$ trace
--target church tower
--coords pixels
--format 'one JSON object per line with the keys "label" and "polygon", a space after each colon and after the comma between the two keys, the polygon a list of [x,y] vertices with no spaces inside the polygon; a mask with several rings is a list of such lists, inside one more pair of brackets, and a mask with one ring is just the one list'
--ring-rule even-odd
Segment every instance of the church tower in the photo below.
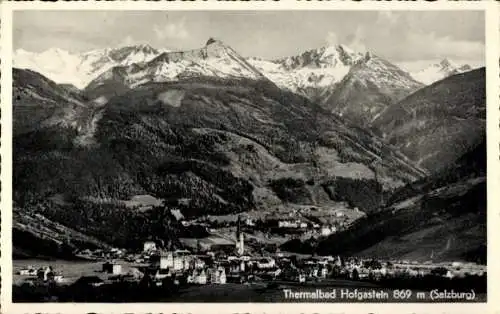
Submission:
{"label": "church tower", "polygon": [[235,245],[237,254],[239,255],[243,255],[244,253],[244,236],[241,230],[241,216],[238,216],[237,224],[236,237],[236,243]]}

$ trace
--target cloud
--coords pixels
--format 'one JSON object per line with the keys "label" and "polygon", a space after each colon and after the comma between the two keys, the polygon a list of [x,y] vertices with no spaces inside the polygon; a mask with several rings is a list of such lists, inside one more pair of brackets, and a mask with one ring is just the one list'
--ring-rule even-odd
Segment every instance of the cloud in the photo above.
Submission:
{"label": "cloud", "polygon": [[355,51],[364,53],[368,50],[365,43],[366,41],[366,32],[364,27],[360,26],[359,25],[356,29],[355,33],[350,36],[350,40],[348,41],[347,46]]}
{"label": "cloud", "polygon": [[124,39],[122,41],[118,46],[120,47],[124,47],[131,46],[137,43],[137,41],[129,35]]}
{"label": "cloud", "polygon": [[361,52],[371,51],[380,56],[394,62],[412,62],[420,60],[437,60],[448,58],[455,60],[484,60],[485,43],[479,38],[461,36],[468,30],[458,31],[454,28],[452,32],[442,26],[435,26],[443,17],[437,13],[421,15],[411,14],[406,12],[390,11],[380,11],[373,17],[371,26],[368,22],[357,26],[354,32],[347,36],[345,42],[351,49]]}
{"label": "cloud", "polygon": [[374,25],[367,27],[363,25],[359,25],[354,33],[348,36],[349,39],[346,45],[355,51],[359,52],[364,53],[371,49],[367,48],[368,44],[374,36],[375,37],[381,34],[384,36],[390,36],[392,29],[394,28],[401,27],[398,24],[400,20],[400,14],[396,12],[392,11],[378,11]]}
{"label": "cloud", "polygon": [[164,25],[155,25],[153,28],[155,35],[158,40],[173,39],[184,39],[188,37],[189,33],[186,26],[185,19],[178,20],[180,21],[167,23]]}
{"label": "cloud", "polygon": [[329,31],[326,37],[326,41],[329,46],[335,46],[339,44],[338,37],[335,32],[331,31]]}
{"label": "cloud", "polygon": [[468,59],[476,59],[483,60],[485,52],[485,44],[478,41],[458,40],[448,36],[440,37],[432,32],[429,33],[417,32],[408,34],[406,41],[409,47],[422,47],[422,49],[417,49],[407,52],[409,58],[442,58],[446,57]]}

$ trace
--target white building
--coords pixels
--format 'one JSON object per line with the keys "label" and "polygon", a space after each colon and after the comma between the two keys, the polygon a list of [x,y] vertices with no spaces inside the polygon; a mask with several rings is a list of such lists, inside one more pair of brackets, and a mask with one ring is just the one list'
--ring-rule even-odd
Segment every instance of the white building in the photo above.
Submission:
{"label": "white building", "polygon": [[194,270],[191,275],[188,276],[188,283],[198,284],[199,285],[203,285],[207,284],[207,276],[205,270],[201,269],[202,270]]}
{"label": "white building", "polygon": [[260,258],[256,263],[258,268],[263,269],[274,268],[276,265],[275,260],[269,257],[263,257],[265,258]]}
{"label": "white building", "polygon": [[174,257],[172,252],[167,253],[169,254],[162,254],[160,257],[160,269],[174,268]]}
{"label": "white building", "polygon": [[225,270],[223,267],[220,271],[219,269],[219,282],[217,283],[222,284],[226,284],[227,280]]}
{"label": "white building", "polygon": [[298,279],[299,283],[304,283],[306,280],[306,278],[304,274],[299,274],[299,275]]}
{"label": "white building", "polygon": [[143,251],[146,252],[156,251],[157,250],[156,243],[152,241],[146,241],[144,244]]}
{"label": "white building", "polygon": [[117,275],[122,273],[122,265],[118,264],[113,264],[112,267],[112,274]]}
{"label": "white building", "polygon": [[449,269],[445,275],[445,277],[451,279],[455,277],[455,273],[454,275]]}
{"label": "white building", "polygon": [[243,255],[245,256],[241,256],[240,259],[243,261],[247,262],[251,260],[251,257],[247,255]]}
{"label": "white building", "polygon": [[321,270],[320,277],[322,278],[326,278],[328,274],[328,269],[326,267],[322,267]]}
{"label": "white building", "polygon": [[160,256],[160,269],[165,269],[169,268],[175,271],[179,271],[189,269],[191,264],[193,264],[193,260],[191,255],[177,254],[172,253],[174,252],[169,252]]}
{"label": "white building", "polygon": [[320,230],[322,236],[328,236],[333,233],[332,228],[328,227],[329,226],[325,226],[321,228],[321,232]]}
{"label": "white building", "polygon": [[198,269],[204,268],[206,264],[205,263],[204,261],[198,258],[195,258],[192,263],[193,264],[193,268]]}
{"label": "white building", "polygon": [[283,228],[297,228],[299,227],[299,223],[295,222],[287,221],[279,221],[278,223],[278,227]]}
{"label": "white building", "polygon": [[177,221],[180,221],[184,219],[184,217],[180,210],[178,209],[171,209],[170,211],[171,213]]}
{"label": "white building", "polygon": [[224,267],[219,267],[211,269],[210,274],[210,282],[213,284],[225,284],[227,280],[225,271]]}
{"label": "white building", "polygon": [[184,269],[184,260],[181,258],[175,257],[174,260],[173,270],[175,271],[179,271]]}

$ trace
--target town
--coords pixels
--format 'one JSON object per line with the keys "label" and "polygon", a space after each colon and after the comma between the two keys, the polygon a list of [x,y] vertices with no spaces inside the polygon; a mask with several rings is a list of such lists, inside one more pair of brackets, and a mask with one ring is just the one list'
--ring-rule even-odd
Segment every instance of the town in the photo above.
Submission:
{"label": "town", "polygon": [[[131,252],[116,248],[79,251],[77,255],[89,266],[74,273],[67,268],[60,269],[56,266],[48,265],[28,265],[16,270],[17,284],[26,288],[53,285],[65,286],[73,285],[97,288],[103,286],[126,282],[136,284],[143,289],[152,288],[181,288],[201,286],[209,287],[228,284],[250,285],[256,283],[264,284],[270,287],[293,285],[315,286],[322,285],[334,285],[344,281],[363,283],[383,284],[396,280],[411,280],[431,278],[446,281],[457,279],[475,278],[480,281],[486,279],[486,266],[469,263],[453,262],[445,263],[419,262],[392,260],[379,260],[371,258],[332,256],[308,256],[277,250],[270,252],[246,245],[245,227],[251,226],[253,221],[241,219],[239,215],[236,222],[235,241],[228,240],[208,241],[207,239],[191,241],[192,249],[187,246],[183,249],[166,249],[163,241],[145,241],[140,252]],[[300,229],[300,222],[279,223],[279,227]]]}

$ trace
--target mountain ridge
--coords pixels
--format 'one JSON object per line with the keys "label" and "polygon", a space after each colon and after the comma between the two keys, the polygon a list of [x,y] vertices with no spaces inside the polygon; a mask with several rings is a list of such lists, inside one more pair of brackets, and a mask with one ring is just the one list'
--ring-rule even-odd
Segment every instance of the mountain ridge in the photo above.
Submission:
{"label": "mountain ridge", "polygon": [[430,85],[438,81],[446,78],[453,75],[465,72],[472,70],[472,67],[470,65],[466,64],[459,65],[447,58],[446,58],[437,63],[432,64],[427,67],[415,72],[410,73],[413,78],[422,83],[426,85]]}
{"label": "mountain ridge", "polygon": [[389,107],[372,122],[372,129],[380,136],[399,149],[417,164],[424,168],[434,171],[454,162],[460,155],[479,143],[485,131],[486,107],[486,94],[485,90],[486,80],[485,67],[451,76],[421,89]]}
{"label": "mountain ridge", "polygon": [[[467,148],[434,160],[451,165],[450,172],[460,172],[460,176],[446,180],[434,177],[447,170],[442,167],[431,168],[430,178],[427,162],[418,167],[418,158],[407,152],[405,127],[412,128],[411,108],[425,110],[419,117],[433,122],[428,130],[440,130],[456,126],[455,118],[478,117],[477,121],[458,123],[465,126],[483,123],[484,71],[459,74],[425,87],[397,66],[371,53],[359,55],[342,46],[315,50],[298,58],[285,58],[280,61],[289,71],[328,72],[332,63],[344,67],[345,73],[336,72],[326,79],[325,88],[308,87],[298,93],[283,88],[251,62],[220,41],[210,38],[204,47],[184,52],[155,52],[142,45],[139,50],[156,55],[146,62],[126,63],[131,51],[121,51],[122,64],[108,68],[83,89],[66,84],[58,84],[34,71],[14,69],[14,197],[19,221],[34,222],[37,214],[44,216],[51,226],[61,224],[90,244],[103,243],[123,247],[140,245],[145,236],[154,235],[164,239],[176,238],[183,228],[166,213],[170,209],[180,209],[187,218],[299,206],[310,206],[363,211],[368,217],[366,221],[380,217],[380,225],[397,226],[403,220],[421,222],[411,226],[417,233],[427,228],[434,210],[443,204],[452,206],[446,217],[458,228],[440,229],[447,233],[454,233],[462,227],[462,209],[454,207],[455,191],[465,191],[479,201],[484,185],[483,174],[468,175],[482,138],[481,128],[465,129],[478,135]],[[128,208],[123,204],[138,195],[149,195],[160,200],[161,205],[146,214]],[[426,195],[421,202],[409,203],[398,217],[390,217],[390,211],[380,211],[415,197],[415,193]],[[479,214],[467,212],[473,220],[482,223],[481,209],[478,201]],[[316,87],[323,78],[309,82]],[[481,236],[476,229],[474,245]],[[447,142],[454,132],[445,132]],[[446,146],[434,143],[438,150]],[[395,190],[402,199],[393,196]],[[366,228],[366,235],[374,230]]]}
{"label": "mountain ridge", "polygon": [[[347,206],[370,212],[379,206],[379,194],[420,178],[425,175],[369,133],[350,128],[337,117],[305,98],[280,89],[269,81],[255,80],[234,81],[222,78],[189,77],[179,81],[148,83],[133,88],[101,105],[92,104],[79,114],[75,114],[76,125],[35,124],[25,132],[14,132],[14,191],[16,205],[31,213],[39,213],[51,220],[110,244],[127,246],[135,227],[124,221],[120,230],[109,230],[109,219],[124,220],[121,202],[137,195],[148,194],[165,201],[165,208],[180,208],[186,217],[210,214],[221,214],[286,206],[290,204],[334,206],[347,201]],[[14,100],[14,110],[32,100],[21,97]],[[29,76],[13,84],[35,86]],[[85,135],[90,145],[80,145],[80,138]],[[334,189],[346,189],[341,200]],[[43,104],[34,102],[29,110],[35,110]],[[51,201],[56,196],[63,201],[56,204]],[[126,209],[132,219],[137,214]],[[32,111],[25,111],[24,115],[29,117]],[[102,199],[104,204],[94,202]]]}
{"label": "mountain ridge", "polygon": [[367,125],[381,112],[387,107],[400,100],[415,91],[423,87],[423,84],[416,81],[407,73],[395,65],[371,53],[366,53],[363,59],[357,62],[339,84],[324,97],[321,103],[323,107],[335,112],[359,125]]}
{"label": "mountain ridge", "polygon": [[115,48],[107,48],[92,50],[80,53],[72,53],[60,48],[51,48],[39,53],[34,53],[21,49],[17,49],[14,53],[13,66],[17,68],[30,69],[40,73],[60,84],[71,84],[82,90],[90,81],[103,72],[115,66],[148,61],[161,52],[147,44],[142,44]]}
{"label": "mountain ridge", "polygon": [[105,86],[110,84],[113,94],[116,94],[113,89],[126,90],[148,82],[163,82],[181,80],[186,78],[199,76],[241,79],[268,80],[264,75],[263,75],[230,47],[226,45],[222,42],[211,38],[204,47],[186,51],[165,52],[160,54],[146,63],[126,65],[112,68],[104,72],[88,84],[85,89],[86,93],[95,97],[104,96],[95,91],[105,89]]}

